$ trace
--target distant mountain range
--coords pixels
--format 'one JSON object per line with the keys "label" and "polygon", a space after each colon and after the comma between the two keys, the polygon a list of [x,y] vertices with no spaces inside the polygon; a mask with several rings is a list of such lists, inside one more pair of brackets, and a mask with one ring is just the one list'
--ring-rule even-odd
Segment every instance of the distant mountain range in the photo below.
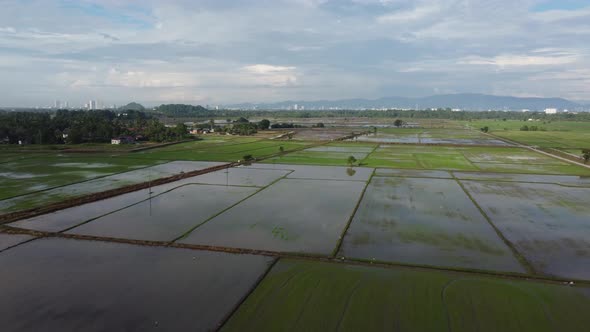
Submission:
{"label": "distant mountain range", "polygon": [[590,107],[561,98],[530,98],[476,94],[458,94],[436,95],[416,98],[398,97],[388,97],[376,99],[351,99],[307,101],[287,101],[272,103],[250,103],[225,105],[229,108],[256,109],[293,109],[296,104],[298,108],[313,109],[326,109],[333,108],[356,109],[387,108],[414,109],[441,108],[448,108],[477,111],[494,110],[517,110],[528,109],[532,111],[539,111],[549,108],[576,110],[582,110]]}

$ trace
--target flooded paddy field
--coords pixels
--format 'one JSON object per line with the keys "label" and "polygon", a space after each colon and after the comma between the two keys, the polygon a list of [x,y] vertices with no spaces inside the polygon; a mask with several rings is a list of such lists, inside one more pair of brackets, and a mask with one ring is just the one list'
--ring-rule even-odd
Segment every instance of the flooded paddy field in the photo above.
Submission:
{"label": "flooded paddy field", "polygon": [[0,212],[5,213],[44,205],[61,201],[66,199],[122,187],[128,185],[144,182],[174,175],[207,168],[223,164],[224,163],[175,161],[167,163],[144,168],[132,171],[106,176],[100,178],[43,191],[33,193],[4,200],[0,200]]}
{"label": "flooded paddy field", "polygon": [[514,246],[530,263],[537,272],[545,275],[590,280],[590,204],[590,188],[578,188],[566,187],[554,184],[478,181],[460,180],[489,217],[494,224]]}
{"label": "flooded paddy field", "polygon": [[[231,186],[263,187],[290,173],[290,170],[255,169],[242,167],[238,167],[209,173],[149,188],[86,204],[31,218],[11,223],[10,226],[41,231],[54,232],[59,232],[115,211],[155,197],[160,194],[182,186],[194,184],[205,184]],[[202,190],[194,195],[193,199],[197,201],[202,198],[208,187],[201,186]]]}
{"label": "flooded paddy field", "polygon": [[363,129],[354,127],[348,128],[341,128],[297,128],[289,129],[285,130],[285,133],[290,132],[294,132],[293,139],[297,140],[312,141],[326,141],[338,139],[352,134],[354,132],[358,132],[356,133],[367,129]]}
{"label": "flooded paddy field", "polygon": [[13,234],[1,233],[0,231],[0,251],[5,250],[8,248],[12,247],[29,240],[35,237],[32,237],[34,236],[19,234]]}
{"label": "flooded paddy field", "polygon": [[89,155],[87,156],[50,154],[52,155],[37,156],[0,163],[0,200],[37,191],[102,177],[113,174],[150,166],[162,162],[152,160],[144,161],[109,155]]}
{"label": "flooded paddy field", "polygon": [[400,169],[389,169],[386,168],[382,169],[375,169],[375,176],[388,176],[407,177],[430,178],[444,178],[451,179],[452,177],[450,172],[446,171],[426,171],[422,170]]}
{"label": "flooded paddy field", "polygon": [[330,255],[334,249],[351,215],[365,185],[364,182],[354,181],[307,180],[289,178],[281,180],[207,222],[179,241],[183,243],[278,251]]}
{"label": "flooded paddy field", "polygon": [[281,259],[271,270],[238,310],[223,327],[221,331],[277,331],[282,330],[329,331],[333,330],[354,331],[490,331],[579,331],[581,326],[589,326],[590,318],[586,313],[590,308],[590,293],[588,288],[509,279],[494,279],[482,276],[401,268],[384,268]]}
{"label": "flooded paddy field", "polygon": [[227,208],[253,194],[259,189],[255,188],[212,185],[192,185],[188,184],[174,189],[147,200],[101,217],[71,230],[66,233],[104,237],[156,241],[171,241],[183,235],[194,227]]}
{"label": "flooded paddy field", "polygon": [[465,180],[492,181],[521,182],[544,183],[549,183],[558,184],[563,186],[584,187],[590,187],[590,176],[576,176],[554,175],[515,174],[507,174],[472,172],[452,172],[458,179]]}
{"label": "flooded paddy field", "polygon": [[422,128],[380,128],[377,133],[373,133],[361,136],[351,140],[359,142],[392,143],[419,144],[463,145],[479,145],[502,146],[509,146],[510,144],[498,139],[485,135],[478,131],[459,129],[444,129]]}
{"label": "flooded paddy field", "polygon": [[509,249],[455,180],[447,179],[385,177],[374,176],[345,236],[338,256],[361,259],[423,265],[516,272],[526,272]]}
{"label": "flooded paddy field", "polygon": [[287,177],[293,179],[304,179],[327,180],[358,181],[367,181],[370,177],[373,171],[373,168],[356,167],[352,168],[348,167],[314,166],[301,165],[267,164],[255,164],[248,167],[253,169],[288,170],[291,172]]}
{"label": "flooded paddy field", "polygon": [[280,153],[280,146],[285,151],[302,148],[313,143],[310,142],[294,141],[270,140],[247,138],[235,138],[215,143],[208,141],[198,141],[179,144],[164,148],[145,151],[134,154],[134,157],[141,159],[183,160],[220,161],[233,162],[244,159],[244,155],[250,155],[254,158],[260,158]]}
{"label": "flooded paddy field", "polygon": [[4,331],[111,331],[126,330],[207,331],[216,329],[248,293],[271,264],[272,259],[259,256],[230,254],[157,247],[150,247],[92,241],[51,238],[35,240],[0,253],[0,263],[3,281],[0,285],[0,318]]}

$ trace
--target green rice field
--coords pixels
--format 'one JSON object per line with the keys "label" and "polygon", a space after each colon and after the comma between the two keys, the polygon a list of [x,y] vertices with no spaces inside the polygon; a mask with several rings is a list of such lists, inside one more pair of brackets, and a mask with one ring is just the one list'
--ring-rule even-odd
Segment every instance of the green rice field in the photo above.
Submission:
{"label": "green rice field", "polygon": [[[84,204],[0,224],[0,260],[4,281],[0,286],[0,320],[6,330],[142,330],[305,331],[579,331],[590,325],[590,265],[590,169],[519,146],[495,143],[495,139],[455,121],[456,128],[378,128],[377,141],[333,141],[318,128],[301,132],[318,140],[273,140],[260,137],[208,136],[202,139],[138,152],[120,152],[109,154],[0,151],[0,214],[41,207],[64,200],[238,161],[249,155],[260,160],[175,181]],[[545,133],[572,133],[562,128]],[[348,157],[357,159],[351,166]]]}
{"label": "green rice field", "polygon": [[312,331],[340,330],[345,331],[381,331],[385,330],[414,331],[574,331],[590,323],[590,317],[579,309],[590,307],[590,293],[588,288],[535,282],[520,281],[398,268],[388,269],[372,267],[290,260],[281,260],[224,326],[222,331],[273,331],[289,329]]}

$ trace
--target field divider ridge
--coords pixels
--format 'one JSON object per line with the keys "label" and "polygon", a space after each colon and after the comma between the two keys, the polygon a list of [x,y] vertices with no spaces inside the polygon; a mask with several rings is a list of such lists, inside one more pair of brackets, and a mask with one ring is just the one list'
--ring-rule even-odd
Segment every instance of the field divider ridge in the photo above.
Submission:
{"label": "field divider ridge", "polygon": [[524,273],[504,271],[485,270],[420,264],[416,264],[351,258],[346,259],[316,254],[271,251],[266,250],[216,246],[179,243],[173,243],[166,241],[157,241],[137,240],[86,235],[58,233],[53,232],[31,231],[14,227],[0,225],[0,232],[11,234],[27,234],[37,236],[36,239],[47,238],[58,238],[88,241],[94,241],[156,247],[184,249],[202,251],[221,252],[233,254],[246,254],[280,258],[285,259],[294,259],[336,264],[345,264],[349,265],[388,268],[404,268],[428,271],[435,271],[501,278],[515,280],[533,281],[572,286],[571,282],[574,282],[573,287],[585,287],[590,286],[590,280],[566,278],[542,275],[532,275]]}
{"label": "field divider ridge", "polygon": [[345,226],[342,231],[337,243],[333,251],[329,257],[335,258],[338,253],[339,252],[347,232],[357,212],[364,197],[366,191],[372,180],[375,175],[376,169],[374,168],[362,191],[360,196]]}
{"label": "field divider ridge", "polygon": [[177,174],[171,176],[125,186],[101,192],[84,195],[68,199],[60,202],[52,203],[47,205],[25,210],[8,213],[0,215],[0,225],[16,221],[21,219],[25,219],[52,212],[109,198],[123,194],[177,181],[188,178],[213,172],[240,165],[240,163],[229,163],[203,169]]}
{"label": "field divider ridge", "polygon": [[514,246],[504,235],[496,226],[491,219],[483,209],[464,186],[460,179],[457,178],[453,172],[451,172],[453,178],[460,187],[479,211],[488,223],[494,230],[500,238],[510,249],[515,257],[519,262],[523,266],[527,272],[533,275],[538,275],[538,274],[532,265]]}
{"label": "field divider ridge", "polygon": [[293,170],[273,181],[269,184],[263,187],[256,187],[260,189],[242,199],[226,208],[214,214],[205,220],[191,228],[187,231],[181,235],[171,241],[170,240],[170,244],[174,243],[179,240],[185,238],[198,228],[218,216],[233,208],[238,205],[273,185],[279,181],[286,178],[286,177],[294,172]]}

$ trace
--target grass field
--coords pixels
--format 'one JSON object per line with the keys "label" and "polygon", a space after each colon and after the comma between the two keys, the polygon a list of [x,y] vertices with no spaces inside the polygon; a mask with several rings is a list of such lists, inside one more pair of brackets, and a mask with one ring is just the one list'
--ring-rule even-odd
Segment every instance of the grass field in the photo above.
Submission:
{"label": "grass field", "polygon": [[533,282],[498,279],[441,272],[415,270],[400,268],[390,269],[281,259],[239,309],[223,327],[222,331],[275,331],[289,329],[311,331],[383,331],[387,330],[402,331],[577,331],[590,323],[590,317],[580,308],[590,308],[590,289]]}
{"label": "grass field", "polygon": [[590,175],[590,169],[570,164],[523,148],[505,147],[443,147],[421,146],[382,145],[362,161],[363,166],[372,167],[385,167],[419,169],[432,169],[497,172],[516,173],[552,174],[579,175]]}
{"label": "grass field", "polygon": [[[555,148],[572,149],[576,150],[586,148],[590,148],[590,122],[583,122],[561,121],[554,122],[532,121],[495,121],[489,120],[487,121],[470,122],[465,124],[476,129],[486,126],[490,127],[490,132],[495,135],[525,144],[545,148]],[[521,131],[520,127],[525,126],[536,126],[546,131]]]}
{"label": "grass field", "polygon": [[280,147],[287,151],[304,147],[313,143],[310,142],[294,141],[263,140],[256,138],[249,138],[233,137],[229,139],[215,136],[203,141],[198,141],[178,144],[169,147],[145,151],[133,154],[133,157],[141,159],[185,160],[204,161],[220,161],[233,162],[244,159],[244,156],[249,155],[255,158],[259,158],[280,153]]}

